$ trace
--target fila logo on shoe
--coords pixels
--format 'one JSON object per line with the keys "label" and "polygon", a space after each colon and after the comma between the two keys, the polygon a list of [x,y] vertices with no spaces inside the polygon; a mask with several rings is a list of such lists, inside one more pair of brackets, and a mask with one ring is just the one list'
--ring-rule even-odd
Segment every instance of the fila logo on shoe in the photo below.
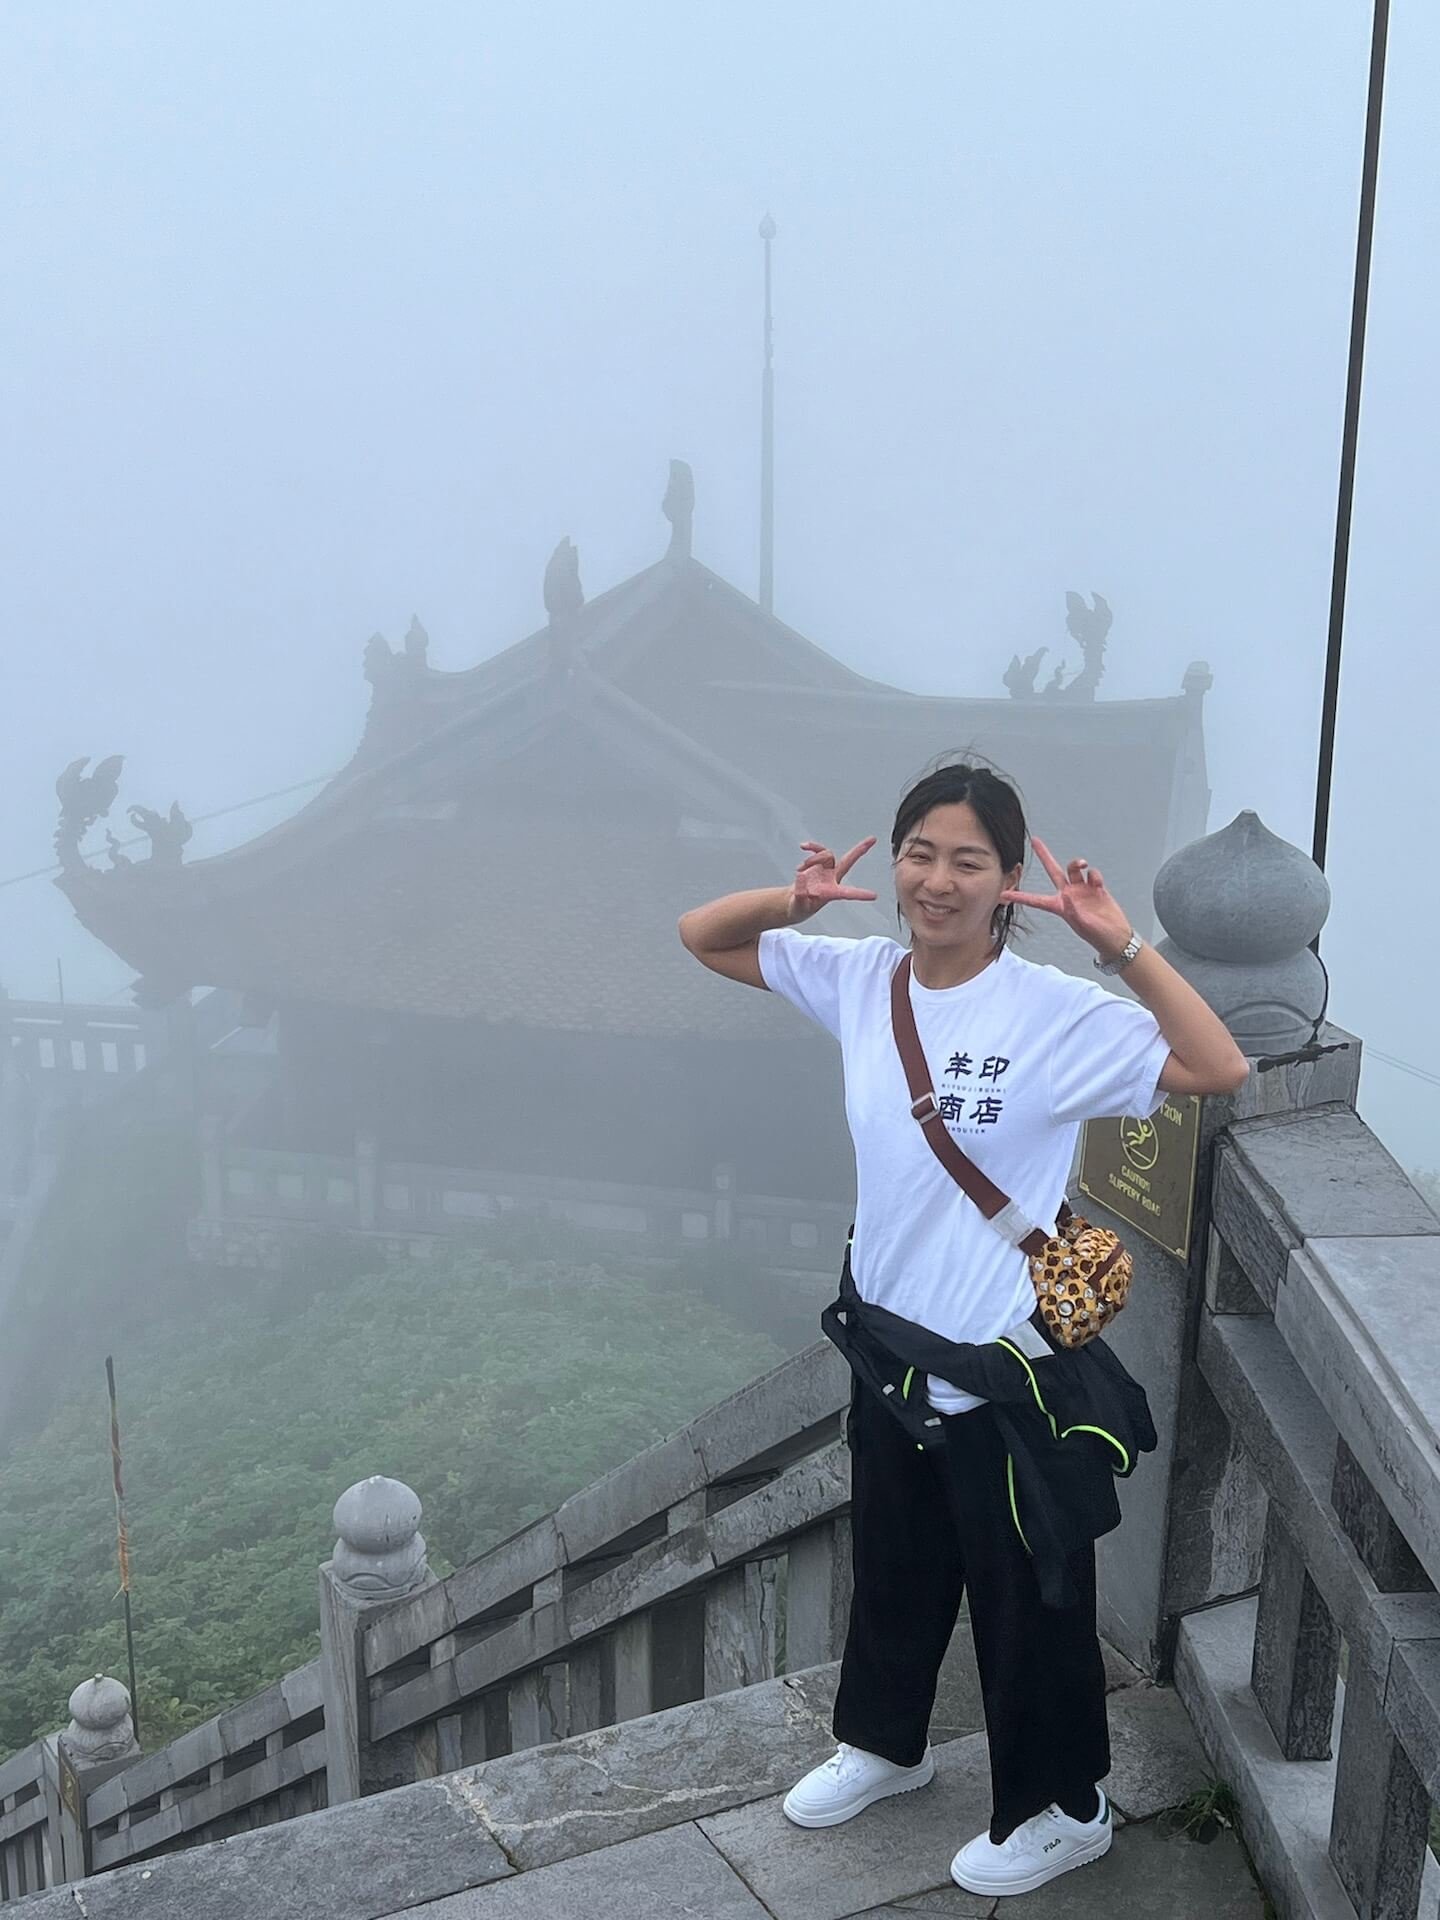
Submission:
{"label": "fila logo on shoe", "polygon": [[1093,1822],[1078,1822],[1053,1805],[1017,1827],[1002,1843],[992,1843],[987,1832],[980,1834],[961,1849],[951,1864],[951,1878],[966,1891],[990,1895],[1008,1895],[1032,1892],[1068,1871],[1103,1857],[1113,1838],[1108,1805],[1102,1790],[1099,1810]]}

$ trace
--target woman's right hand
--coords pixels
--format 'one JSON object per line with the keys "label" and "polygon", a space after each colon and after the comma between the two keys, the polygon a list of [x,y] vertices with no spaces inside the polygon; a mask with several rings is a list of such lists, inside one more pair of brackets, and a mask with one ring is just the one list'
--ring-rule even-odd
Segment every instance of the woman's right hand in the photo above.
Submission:
{"label": "woman's right hand", "polygon": [[788,919],[790,924],[797,924],[809,919],[827,905],[837,901],[874,901],[878,896],[872,891],[842,884],[849,871],[876,843],[876,837],[872,836],[859,843],[841,858],[819,843],[811,842],[801,843],[806,857],[800,865],[790,889]]}

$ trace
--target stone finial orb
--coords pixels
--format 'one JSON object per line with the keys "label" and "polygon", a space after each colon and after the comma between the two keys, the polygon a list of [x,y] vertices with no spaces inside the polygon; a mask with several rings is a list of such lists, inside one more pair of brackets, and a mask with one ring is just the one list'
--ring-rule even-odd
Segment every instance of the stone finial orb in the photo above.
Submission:
{"label": "stone finial orb", "polygon": [[377,1475],[352,1485],[339,1498],[332,1514],[338,1536],[331,1560],[334,1575],[358,1598],[372,1602],[399,1598],[419,1589],[433,1578],[428,1567],[426,1542],[418,1530],[422,1509],[418,1496],[403,1482]]}
{"label": "stone finial orb", "polygon": [[1307,1042],[1325,1003],[1325,974],[1310,945],[1327,919],[1331,892],[1323,873],[1305,853],[1267,831],[1255,813],[1246,811],[1221,830],[1179,849],[1161,868],[1154,885],[1155,910],[1169,937],[1156,947],[1217,1012],[1247,1055],[1255,1056],[1293,1051]]}
{"label": "stone finial orb", "polygon": [[75,1764],[84,1766],[133,1757],[140,1752],[134,1732],[129,1691],[118,1680],[99,1674],[77,1686],[69,1698],[70,1723],[61,1736]]}
{"label": "stone finial orb", "polygon": [[1253,811],[1244,811],[1226,828],[1179,849],[1161,868],[1152,890],[1156,912],[1170,937],[1194,956],[1237,964],[1272,963],[1287,959],[1307,948],[1324,925],[1330,906],[1330,889],[1323,873],[1305,853],[1268,831]]}

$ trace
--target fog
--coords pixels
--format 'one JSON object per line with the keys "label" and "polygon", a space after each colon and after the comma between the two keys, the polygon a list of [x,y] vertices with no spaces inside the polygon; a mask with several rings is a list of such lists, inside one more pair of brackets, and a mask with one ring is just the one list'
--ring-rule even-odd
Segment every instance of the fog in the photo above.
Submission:
{"label": "fog", "polygon": [[[1364,0],[728,2],[532,0],[527,4],[14,0],[0,12],[0,425],[8,458],[0,543],[8,669],[0,709],[0,988],[49,1007],[0,1011],[0,1761],[61,1724],[76,1679],[125,1672],[102,1360],[118,1363],[134,1560],[138,1700],[152,1751],[312,1660],[336,1495],[377,1474],[414,1488],[441,1579],[814,1342],[854,1208],[836,1054],[789,1006],[703,972],[676,941],[676,914],[718,893],[785,880],[799,840],[886,836],[901,788],[940,754],[1010,741],[1054,851],[1108,868],[1136,922],[1165,849],[1250,810],[1308,853],[1314,811],[1371,24]],[[1440,1177],[1433,550],[1440,506],[1433,278],[1440,237],[1440,10],[1394,0],[1330,837],[1332,1018],[1364,1040],[1361,1113],[1406,1169]],[[1104,613],[1113,610],[1096,704],[1072,693],[1071,761],[1041,751],[1060,710],[1007,698],[1012,656],[1074,672]],[[764,219],[774,218],[774,612],[792,633],[758,618]],[[61,770],[125,756],[109,817],[59,831]],[[952,1100],[993,1124],[1006,1057],[954,1053]],[[464,1701],[464,1761],[510,1748],[505,1689]],[[881,852],[859,873],[881,905],[825,911],[831,932],[894,926]],[[1032,953],[1094,975],[1063,924],[1038,914]],[[172,803],[195,824],[178,874],[163,859]],[[674,1532],[688,1498],[626,1531],[622,1543]],[[910,695],[995,703],[972,724]],[[355,755],[360,772],[294,823]],[[1193,752],[1202,709],[1209,806]]]}
{"label": "fog", "polygon": [[[1206,721],[1214,828],[1247,806],[1294,842],[1310,845],[1370,12],[1335,0],[1182,9],[1141,4],[677,6],[603,5],[9,6],[0,33],[0,160],[7,259],[1,363],[9,478],[3,533],[8,635],[0,879],[49,865],[56,774],[79,755],[126,754],[121,800],[202,816],[334,771],[353,751],[365,718],[364,641],[424,620],[434,666],[466,668],[539,626],[545,559],[570,534],[592,596],[663,552],[659,498],[672,456],[696,472],[696,554],[747,592],[756,585],[761,214],[776,218],[776,612],[853,669],[917,692],[997,695],[1010,654],[1063,645],[1064,590],[1102,591],[1116,611],[1101,699],[1172,695],[1192,658],[1214,668]],[[1366,1115],[1407,1165],[1434,1165],[1440,1050],[1430,951],[1435,934],[1431,547],[1440,487],[1433,360],[1440,16],[1400,0],[1392,38],[1331,846],[1333,1015],[1430,1080],[1372,1060],[1362,1088]],[[130,978],[44,877],[0,888],[0,977],[13,996],[53,997],[126,999]],[[303,794],[201,825],[188,858],[244,842],[298,806]]]}

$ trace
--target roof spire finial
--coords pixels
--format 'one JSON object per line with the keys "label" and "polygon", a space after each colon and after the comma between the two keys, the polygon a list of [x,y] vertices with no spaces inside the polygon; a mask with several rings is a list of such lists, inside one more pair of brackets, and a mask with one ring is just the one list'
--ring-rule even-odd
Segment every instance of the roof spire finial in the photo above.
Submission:
{"label": "roof spire finial", "polygon": [[759,604],[765,613],[773,612],[774,503],[773,494],[774,464],[774,400],[772,278],[772,244],[777,232],[776,224],[768,211],[758,229],[764,246],[764,358],[762,382],[761,471],[761,515]]}
{"label": "roof spire finial", "polygon": [[689,559],[692,551],[694,499],[694,486],[692,470],[684,460],[672,459],[670,463],[669,480],[662,504],[662,511],[673,527],[668,554],[673,559]]}
{"label": "roof spire finial", "polygon": [[545,569],[543,584],[544,604],[552,626],[579,614],[584,604],[584,594],[580,579],[578,550],[567,535],[556,546]]}

